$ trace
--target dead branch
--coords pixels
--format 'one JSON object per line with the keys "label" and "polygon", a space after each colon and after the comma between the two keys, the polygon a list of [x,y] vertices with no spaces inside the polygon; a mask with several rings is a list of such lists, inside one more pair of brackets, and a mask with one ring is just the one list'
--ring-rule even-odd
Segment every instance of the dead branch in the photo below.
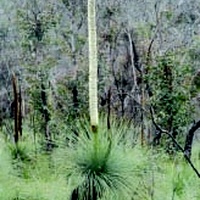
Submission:
{"label": "dead branch", "polygon": [[[200,174],[190,159],[186,153],[185,155],[185,151],[176,140],[172,135],[172,134],[168,132],[168,131],[161,128],[156,122],[153,114],[153,110],[151,106],[150,105],[150,110],[151,118],[153,123],[156,128],[156,129],[160,135],[163,133],[168,135],[172,140],[173,142],[183,154],[184,156],[184,157],[191,167],[198,177],[199,178],[200,178]],[[199,123],[200,125],[200,122]]]}

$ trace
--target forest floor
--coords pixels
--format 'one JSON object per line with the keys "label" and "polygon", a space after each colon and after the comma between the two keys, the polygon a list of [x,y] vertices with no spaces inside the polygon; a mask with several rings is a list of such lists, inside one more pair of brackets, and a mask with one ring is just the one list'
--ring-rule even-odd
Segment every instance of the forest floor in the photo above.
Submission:
{"label": "forest floor", "polygon": [[[18,144],[17,151],[16,149],[16,145],[6,141],[0,136],[0,199],[5,200],[60,200],[69,199],[74,187],[81,183],[79,177],[71,178],[71,175],[68,170],[69,159],[76,159],[76,155],[72,153],[73,145],[66,148],[59,144],[52,152],[48,153],[41,149],[41,143],[34,144],[31,140],[26,138]],[[133,176],[131,180],[135,183],[132,184],[132,194],[125,198],[117,194],[110,194],[101,198],[106,200],[117,199],[121,200],[125,199],[144,200],[200,200],[200,180],[188,164],[184,159],[182,153],[177,153],[172,156],[167,155],[162,149],[153,149],[149,147],[141,147],[137,144],[133,147],[128,147],[129,149],[126,153],[130,154],[131,161],[135,166]],[[193,147],[192,157],[191,159],[197,169],[200,171],[200,152],[199,143],[196,141]],[[117,156],[113,161],[117,166],[118,161],[120,166],[124,166],[120,161],[126,162],[120,154],[117,160]],[[86,154],[78,147],[82,145],[82,143],[78,145],[76,153],[78,158]],[[88,148],[91,144],[86,141]],[[99,147],[99,152],[104,150]]]}

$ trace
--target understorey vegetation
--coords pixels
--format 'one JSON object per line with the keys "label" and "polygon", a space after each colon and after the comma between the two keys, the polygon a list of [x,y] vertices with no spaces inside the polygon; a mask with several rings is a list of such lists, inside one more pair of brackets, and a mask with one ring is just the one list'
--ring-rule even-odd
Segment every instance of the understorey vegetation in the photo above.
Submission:
{"label": "understorey vegetation", "polygon": [[38,0],[14,0],[9,2],[2,0],[0,4],[0,167],[0,199],[7,200],[139,200],[187,200],[200,200],[200,131],[200,76],[199,39],[200,12],[198,0],[187,1],[131,0],[86,0],[52,0],[48,1]]}

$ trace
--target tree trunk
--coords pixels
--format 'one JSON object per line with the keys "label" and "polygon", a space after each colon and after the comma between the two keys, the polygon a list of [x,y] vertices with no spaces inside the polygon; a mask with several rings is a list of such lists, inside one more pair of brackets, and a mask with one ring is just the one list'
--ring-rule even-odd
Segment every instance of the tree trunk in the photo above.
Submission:
{"label": "tree trunk", "polygon": [[18,142],[21,135],[22,137],[22,104],[21,106],[22,99],[21,94],[21,90],[18,91],[18,86],[16,77],[14,73],[13,73],[12,78],[13,88],[14,102],[13,100],[14,121],[14,140],[17,145]]}
{"label": "tree trunk", "polygon": [[46,89],[44,83],[42,83],[41,86],[41,92],[42,108],[42,113],[44,121],[44,131],[46,143],[46,150],[48,151],[52,150],[52,142],[51,133],[49,129],[49,122],[51,118],[50,111],[49,113],[47,101],[48,96],[46,92]]}
{"label": "tree trunk", "polygon": [[191,158],[192,150],[192,146],[194,134],[197,129],[200,128],[200,119],[198,122],[194,123],[190,130],[189,131],[186,137],[186,139],[184,149],[184,154],[188,156],[188,158]]}

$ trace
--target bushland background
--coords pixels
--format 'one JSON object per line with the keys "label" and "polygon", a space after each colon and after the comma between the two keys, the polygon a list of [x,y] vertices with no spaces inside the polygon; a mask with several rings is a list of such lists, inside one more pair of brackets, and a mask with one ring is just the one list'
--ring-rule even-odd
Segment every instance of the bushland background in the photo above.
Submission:
{"label": "bushland background", "polygon": [[[135,162],[141,159],[137,155],[142,154],[149,161],[141,164],[142,175],[137,175],[135,185],[137,189],[133,190],[133,199],[200,199],[198,175],[182,159],[185,155],[195,163],[198,170],[200,157],[198,130],[199,126],[200,86],[200,45],[200,9],[198,0],[173,1],[169,0],[162,1],[158,0],[107,0],[103,1],[97,0],[96,10],[97,20],[98,58],[98,87],[99,113],[102,122],[107,129],[112,129],[117,132],[122,130],[131,142]],[[2,157],[1,173],[5,183],[0,183],[0,195],[2,199],[64,199],[72,190],[65,181],[66,176],[57,181],[57,176],[52,177],[52,170],[59,171],[57,166],[51,166],[52,162],[58,163],[49,159],[59,157],[59,149],[68,144],[71,137],[79,137],[83,128],[79,123],[88,120],[88,47],[87,24],[87,2],[82,0],[73,1],[67,0],[51,0],[47,1],[39,0],[19,0],[7,1],[1,0],[0,5],[0,118],[1,134],[0,138]],[[160,191],[158,191],[159,180],[163,180]],[[33,184],[41,193],[34,192]],[[10,173],[11,169],[12,178],[6,178]],[[29,168],[34,162],[35,168]],[[143,166],[148,166],[148,170],[144,170]],[[29,184],[24,184],[28,180]],[[123,136],[122,140],[127,138]]]}

